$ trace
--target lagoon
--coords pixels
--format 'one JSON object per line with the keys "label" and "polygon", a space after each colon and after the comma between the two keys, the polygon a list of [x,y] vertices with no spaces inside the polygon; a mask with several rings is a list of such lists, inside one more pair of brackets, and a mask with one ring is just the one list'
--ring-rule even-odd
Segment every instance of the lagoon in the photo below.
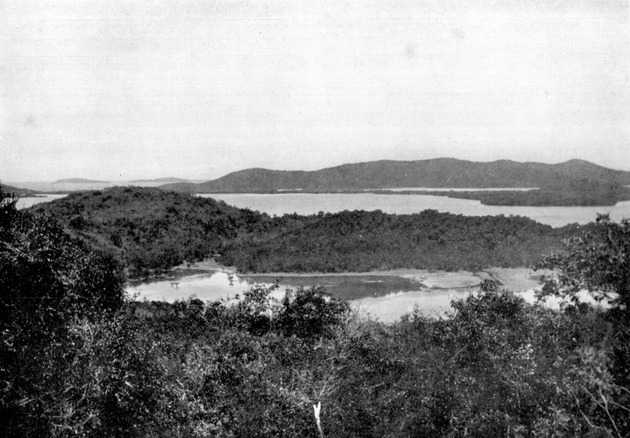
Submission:
{"label": "lagoon", "polygon": [[[326,290],[337,296],[356,295],[361,293],[362,284],[377,284],[383,280],[374,280],[371,275],[357,276],[355,283],[345,282],[344,292],[339,293],[339,289],[335,287],[336,280],[318,281],[310,277],[314,282],[309,282],[308,278],[286,277],[277,283],[271,277],[264,281],[255,281],[250,278],[241,277],[231,272],[215,271],[172,279],[129,285],[126,290],[128,294],[138,300],[161,301],[173,302],[195,297],[203,301],[224,300],[228,302],[235,300],[244,292],[256,285],[268,287],[276,283],[279,287],[273,294],[279,300],[287,289],[296,289],[300,286],[308,287],[317,284],[326,286]],[[413,311],[415,305],[424,314],[431,316],[441,315],[449,310],[451,300],[455,298],[464,298],[469,294],[475,292],[477,288],[471,286],[458,288],[432,289],[417,282],[415,287],[409,287],[400,289],[394,288],[392,292],[383,295],[366,293],[367,296],[348,300],[353,310],[358,311],[360,315],[377,319],[384,322],[392,322],[405,314]],[[390,285],[399,280],[406,280],[402,277],[388,276],[392,279]],[[358,286],[359,292],[352,288]],[[382,288],[388,288],[386,283]]]}
{"label": "lagoon", "polygon": [[286,289],[296,289],[301,286],[323,285],[332,295],[348,300],[352,308],[361,315],[387,322],[393,322],[405,314],[412,312],[415,306],[423,314],[429,316],[442,316],[451,309],[450,304],[453,299],[461,299],[478,292],[480,281],[485,278],[495,278],[502,282],[505,287],[518,293],[530,302],[534,302],[534,291],[539,285],[540,274],[527,269],[508,269],[494,268],[475,273],[416,270],[405,270],[351,274],[290,274],[238,275],[230,268],[211,269],[203,273],[130,285],[126,289],[128,294],[140,300],[173,301],[194,297],[204,301],[225,300],[229,302],[255,285],[270,286],[277,283],[278,287],[273,296],[280,298]]}
{"label": "lagoon", "polygon": [[[361,317],[375,319],[385,323],[393,323],[416,309],[420,314],[431,317],[441,317],[452,311],[451,302],[478,293],[480,281],[485,278],[492,278],[500,281],[505,289],[512,291],[530,303],[536,302],[535,291],[540,288],[540,273],[526,268],[493,268],[474,273],[462,271],[452,272],[417,270],[404,270],[366,273],[322,274],[287,274],[239,275],[229,268],[213,269],[203,273],[142,283],[127,286],[126,292],[137,300],[162,301],[172,302],[195,297],[205,302],[220,300],[234,303],[242,293],[257,285],[268,287],[277,284],[278,288],[273,293],[274,298],[281,299],[287,289],[294,290],[301,286],[323,285],[333,295],[348,301],[352,309]],[[544,304],[549,307],[557,308],[561,305],[559,299],[548,299]],[[597,305],[585,291],[579,294],[581,300]]]}
{"label": "lagoon", "polygon": [[37,195],[37,197],[23,197],[18,199],[16,206],[17,209],[21,209],[28,208],[36,204],[53,201],[53,200],[62,198],[68,195],[64,194],[43,194],[41,195]]}

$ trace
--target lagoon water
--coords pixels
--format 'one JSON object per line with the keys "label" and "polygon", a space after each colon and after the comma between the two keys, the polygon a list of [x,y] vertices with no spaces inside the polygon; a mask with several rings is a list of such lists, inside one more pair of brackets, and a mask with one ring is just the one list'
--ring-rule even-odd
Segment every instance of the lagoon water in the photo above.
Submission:
{"label": "lagoon water", "polygon": [[[359,286],[362,296],[358,298],[348,300],[352,309],[364,317],[368,317],[388,323],[394,322],[404,315],[413,312],[415,308],[422,314],[428,316],[441,316],[452,310],[450,305],[452,300],[465,298],[471,294],[477,293],[480,279],[487,274],[462,272],[450,273],[441,272],[419,271],[414,275],[405,274],[384,276],[377,274],[354,275],[354,283],[345,283],[346,275],[319,276],[309,275],[294,275],[280,278],[277,284],[274,277],[254,277],[240,276],[229,270],[218,270],[200,274],[186,276],[176,279],[155,281],[128,286],[126,290],[129,295],[137,299],[173,302],[194,297],[204,301],[224,300],[230,303],[255,285],[270,286],[275,283],[280,287],[272,295],[279,300],[287,289],[295,289],[301,285],[308,287],[317,284],[324,284],[333,295],[347,295],[348,290],[343,289],[355,287],[360,283],[374,284],[382,281],[384,289],[390,287],[400,279],[415,280],[415,287],[408,282],[401,288],[395,287],[385,294],[372,296]],[[504,269],[496,268],[488,271],[501,278],[507,288],[514,291],[532,304],[535,300],[534,290],[539,287],[531,271],[524,269]],[[558,307],[558,300],[549,300],[546,304],[552,307]],[[585,293],[580,296],[584,301],[590,301]]]}
{"label": "lagoon water", "polygon": [[68,196],[64,194],[46,194],[44,195],[39,195],[36,197],[29,197],[19,198],[16,205],[17,209],[21,209],[28,208],[34,205],[39,203],[48,202]]}
{"label": "lagoon water", "polygon": [[[245,278],[228,271],[216,271],[201,274],[186,276],[176,279],[149,282],[128,286],[126,290],[129,295],[140,300],[171,302],[194,297],[203,301],[232,300],[255,285],[270,286],[274,284],[272,276],[266,281],[255,281],[249,278]],[[378,319],[384,322],[393,322],[405,314],[413,311],[416,305],[422,314],[429,316],[440,316],[449,310],[451,299],[464,298],[477,290],[478,278],[469,273],[467,278],[460,279],[469,286],[439,289],[427,288],[424,284],[416,283],[416,287],[408,287],[380,296],[370,296],[349,300],[352,309],[358,311],[360,315]],[[279,287],[274,293],[274,297],[278,299],[282,297],[286,289],[296,289],[298,285],[310,286],[327,282],[325,281],[316,281],[314,277],[299,278],[296,276],[283,278],[277,283]],[[356,282],[370,284],[381,281],[383,277],[367,276],[355,276]],[[327,287],[327,290],[336,295],[333,283],[333,288]],[[336,276],[326,278],[334,283]],[[394,281],[402,277],[388,276]],[[444,276],[439,271],[435,276]],[[310,278],[314,279],[312,283],[308,283]],[[352,283],[346,286],[353,287]]]}
{"label": "lagoon water", "polygon": [[206,301],[226,300],[233,299],[236,295],[248,290],[255,284],[230,272],[215,271],[206,273],[186,276],[177,279],[153,281],[128,286],[126,290],[128,294],[139,299],[146,299],[150,301],[163,301],[172,302],[193,297]]}
{"label": "lagoon water", "polygon": [[255,210],[273,215],[296,213],[304,215],[315,214],[319,212],[337,212],[345,210],[381,210],[386,213],[399,214],[412,214],[428,209],[471,216],[500,215],[518,215],[528,217],[542,223],[557,227],[573,223],[583,224],[594,221],[598,213],[610,215],[612,219],[617,221],[626,218],[630,218],[630,201],[619,202],[615,206],[581,207],[523,207],[482,205],[480,201],[425,195],[403,195],[391,194],[387,195],[370,193],[334,194],[284,193],[280,194],[202,194],[198,196],[222,200],[233,206]]}
{"label": "lagoon water", "polygon": [[[464,192],[487,191],[529,191],[538,189],[536,188],[438,188],[416,187],[401,187],[397,188],[384,188],[378,190],[385,190],[395,192],[411,191],[432,192],[444,192],[453,191]],[[372,191],[376,189],[367,189],[364,191]]]}

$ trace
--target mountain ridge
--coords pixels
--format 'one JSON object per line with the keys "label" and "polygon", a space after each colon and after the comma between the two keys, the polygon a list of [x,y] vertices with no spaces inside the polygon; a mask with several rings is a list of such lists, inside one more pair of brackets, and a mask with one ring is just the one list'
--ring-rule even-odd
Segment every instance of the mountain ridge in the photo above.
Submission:
{"label": "mountain ridge", "polygon": [[161,177],[163,178],[143,179],[136,179],[128,181],[131,183],[177,183],[190,182],[189,180],[181,178],[175,177]]}
{"label": "mountain ridge", "polygon": [[105,183],[109,181],[100,180],[96,180],[83,178],[65,178],[54,181],[53,185],[54,184],[76,184],[97,183]]}
{"label": "mountain ridge", "polygon": [[294,170],[276,170],[261,168],[252,168],[236,171],[219,178],[202,183],[178,183],[161,185],[161,189],[200,193],[236,193],[257,192],[264,193],[295,190],[309,192],[377,190],[391,188],[416,187],[447,188],[551,188],[576,187],[584,183],[617,186],[630,184],[630,172],[606,168],[587,161],[575,159],[555,164],[501,160],[486,162],[469,161],[452,158],[438,158],[436,159],[408,161],[383,160],[343,164],[314,171]]}

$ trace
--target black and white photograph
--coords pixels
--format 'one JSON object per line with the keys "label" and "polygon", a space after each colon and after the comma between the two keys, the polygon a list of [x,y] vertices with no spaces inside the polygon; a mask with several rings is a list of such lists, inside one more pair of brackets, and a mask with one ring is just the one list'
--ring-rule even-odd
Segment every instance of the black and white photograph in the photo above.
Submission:
{"label": "black and white photograph", "polygon": [[0,437],[139,437],[143,438],[242,437],[630,438],[630,1],[615,0],[0,0]]}

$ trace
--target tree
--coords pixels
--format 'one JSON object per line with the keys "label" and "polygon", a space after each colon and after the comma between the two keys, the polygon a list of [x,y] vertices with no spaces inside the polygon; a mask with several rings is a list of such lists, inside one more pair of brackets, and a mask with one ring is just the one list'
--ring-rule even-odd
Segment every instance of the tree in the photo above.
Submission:
{"label": "tree", "polygon": [[630,220],[624,219],[620,222],[612,222],[608,215],[598,215],[596,222],[583,234],[569,238],[564,243],[564,249],[545,257],[535,268],[555,270],[556,274],[545,278],[540,297],[555,296],[570,300],[576,305],[580,303],[578,292],[586,289],[596,301],[608,301],[611,307],[619,311],[627,317],[630,301]]}
{"label": "tree", "polygon": [[282,302],[282,308],[278,319],[281,331],[286,335],[295,335],[301,337],[329,337],[334,335],[334,329],[343,325],[350,311],[349,304],[330,295],[323,286],[314,286],[308,289],[300,288],[296,291],[287,290]]}
{"label": "tree", "polygon": [[595,300],[607,302],[611,309],[603,316],[613,325],[613,334],[607,352],[587,349],[577,352],[582,364],[576,370],[580,377],[574,393],[585,394],[595,403],[595,410],[600,413],[604,412],[617,437],[627,436],[630,426],[627,415],[630,410],[630,328],[628,324],[630,317],[630,220],[624,219],[619,222],[612,222],[608,215],[598,215],[596,222],[588,227],[586,232],[565,241],[564,250],[545,257],[537,267],[555,270],[555,275],[545,279],[539,298],[554,296],[570,300],[579,309],[586,310],[577,293],[586,289]]}
{"label": "tree", "polygon": [[[0,309],[0,382],[4,382],[0,388],[0,430],[1,436],[55,436],[55,428],[76,412],[85,397],[80,397],[75,385],[71,384],[71,371],[77,371],[75,359],[81,354],[83,342],[78,342],[74,329],[79,324],[91,324],[113,315],[124,304],[124,292],[113,260],[89,249],[85,244],[73,239],[50,217],[39,216],[16,209],[14,198],[0,191]],[[92,371],[87,362],[86,375]]]}
{"label": "tree", "polygon": [[0,239],[5,237],[6,230],[10,229],[11,224],[17,213],[16,205],[17,199],[11,194],[3,191],[0,186],[0,234],[1,232]]}
{"label": "tree", "polygon": [[122,306],[124,294],[114,259],[92,250],[84,243],[70,237],[52,218],[33,215],[23,211],[2,211],[11,219],[4,221],[0,230],[0,288],[3,292],[0,298],[0,325],[7,327],[19,326],[33,333],[37,328],[42,332],[37,335],[50,334],[54,328],[76,318],[99,316],[104,312],[117,310]]}

